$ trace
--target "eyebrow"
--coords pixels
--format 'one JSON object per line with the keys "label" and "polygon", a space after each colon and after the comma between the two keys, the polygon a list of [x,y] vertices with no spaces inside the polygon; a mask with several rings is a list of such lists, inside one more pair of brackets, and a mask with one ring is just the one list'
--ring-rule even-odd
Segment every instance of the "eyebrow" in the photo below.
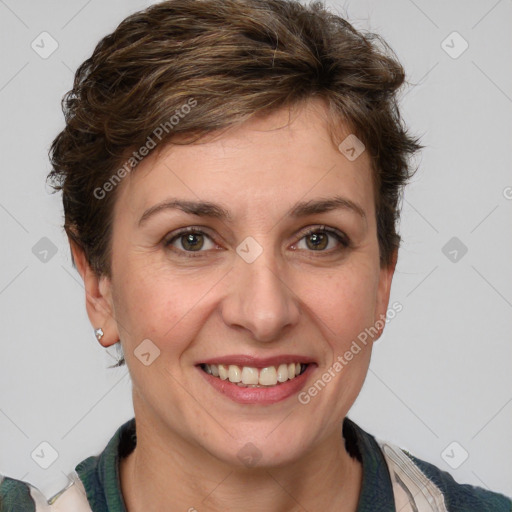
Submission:
{"label": "eyebrow", "polygon": [[[144,223],[152,216],[162,211],[172,209],[177,209],[189,214],[206,217],[210,217],[229,222],[233,220],[229,211],[220,205],[206,201],[196,201],[182,200],[175,198],[170,198],[151,207],[144,212],[139,221],[139,227]],[[363,208],[356,203],[347,198],[338,195],[330,198],[312,200],[303,202],[299,202],[290,210],[289,215],[293,218],[300,218],[337,209],[341,209],[354,212],[366,221],[366,214]]]}

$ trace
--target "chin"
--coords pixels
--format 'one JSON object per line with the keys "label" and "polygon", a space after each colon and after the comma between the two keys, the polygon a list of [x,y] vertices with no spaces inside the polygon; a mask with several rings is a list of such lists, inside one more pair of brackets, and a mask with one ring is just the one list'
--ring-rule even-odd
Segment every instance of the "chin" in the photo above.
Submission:
{"label": "chin", "polygon": [[206,445],[205,447],[213,456],[230,466],[241,468],[257,469],[282,467],[296,462],[306,455],[309,444],[305,436],[297,436],[297,430],[293,429],[293,436],[289,428],[285,428],[276,421],[263,430],[258,434],[249,434],[241,429],[233,438],[223,439],[210,448]]}

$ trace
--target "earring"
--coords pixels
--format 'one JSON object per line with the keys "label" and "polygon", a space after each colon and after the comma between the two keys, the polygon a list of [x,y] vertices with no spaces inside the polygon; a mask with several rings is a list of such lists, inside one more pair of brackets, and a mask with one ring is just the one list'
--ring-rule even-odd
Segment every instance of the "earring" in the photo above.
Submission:
{"label": "earring", "polygon": [[94,330],[94,333],[99,342],[100,341],[104,334],[102,329],[100,328],[98,328]]}

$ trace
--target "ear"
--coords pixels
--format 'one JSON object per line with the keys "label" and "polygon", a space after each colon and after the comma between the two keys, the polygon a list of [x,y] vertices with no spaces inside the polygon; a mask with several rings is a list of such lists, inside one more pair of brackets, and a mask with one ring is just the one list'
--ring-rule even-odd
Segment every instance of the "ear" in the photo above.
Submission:
{"label": "ear", "polygon": [[381,267],[377,294],[376,309],[375,314],[374,325],[380,326],[378,329],[378,334],[374,337],[373,342],[377,341],[381,336],[384,329],[389,300],[392,281],[398,257],[398,249],[394,249],[389,266]]}
{"label": "ear", "polygon": [[75,264],[83,280],[86,296],[86,308],[89,319],[94,328],[102,328],[104,334],[99,343],[105,347],[111,346],[119,341],[119,337],[116,322],[113,315],[112,290],[111,280],[104,276],[98,277],[95,272],[91,269],[83,251],[73,240],[69,239],[70,246]]}

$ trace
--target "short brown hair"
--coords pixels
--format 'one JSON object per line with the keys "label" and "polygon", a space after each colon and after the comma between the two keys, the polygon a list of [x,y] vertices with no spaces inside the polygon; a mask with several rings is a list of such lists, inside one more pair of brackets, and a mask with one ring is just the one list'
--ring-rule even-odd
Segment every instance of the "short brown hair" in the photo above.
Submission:
{"label": "short brown hair", "polygon": [[[98,275],[111,276],[111,242],[112,214],[117,188],[99,198],[98,193],[136,148],[143,146],[158,126],[170,126],[159,142],[172,143],[186,135],[191,143],[209,133],[219,133],[256,115],[261,116],[286,106],[298,105],[312,98],[320,98],[326,105],[332,134],[344,123],[364,144],[372,160],[374,181],[378,237],[381,265],[389,265],[401,239],[396,230],[402,188],[413,173],[409,164],[409,156],[422,147],[404,128],[397,105],[396,92],[405,80],[404,72],[393,52],[380,36],[355,30],[345,19],[327,10],[319,0],[305,6],[297,0],[169,0],[125,18],[114,31],[99,42],[92,55],[77,69],[72,90],[65,95],[62,103],[66,125],[50,147],[50,158],[53,168],[49,175],[55,192],[62,189],[66,233],[84,252],[91,267]],[[191,98],[196,102],[190,115],[180,115]],[[169,121],[173,116],[180,121],[174,124]]]}

